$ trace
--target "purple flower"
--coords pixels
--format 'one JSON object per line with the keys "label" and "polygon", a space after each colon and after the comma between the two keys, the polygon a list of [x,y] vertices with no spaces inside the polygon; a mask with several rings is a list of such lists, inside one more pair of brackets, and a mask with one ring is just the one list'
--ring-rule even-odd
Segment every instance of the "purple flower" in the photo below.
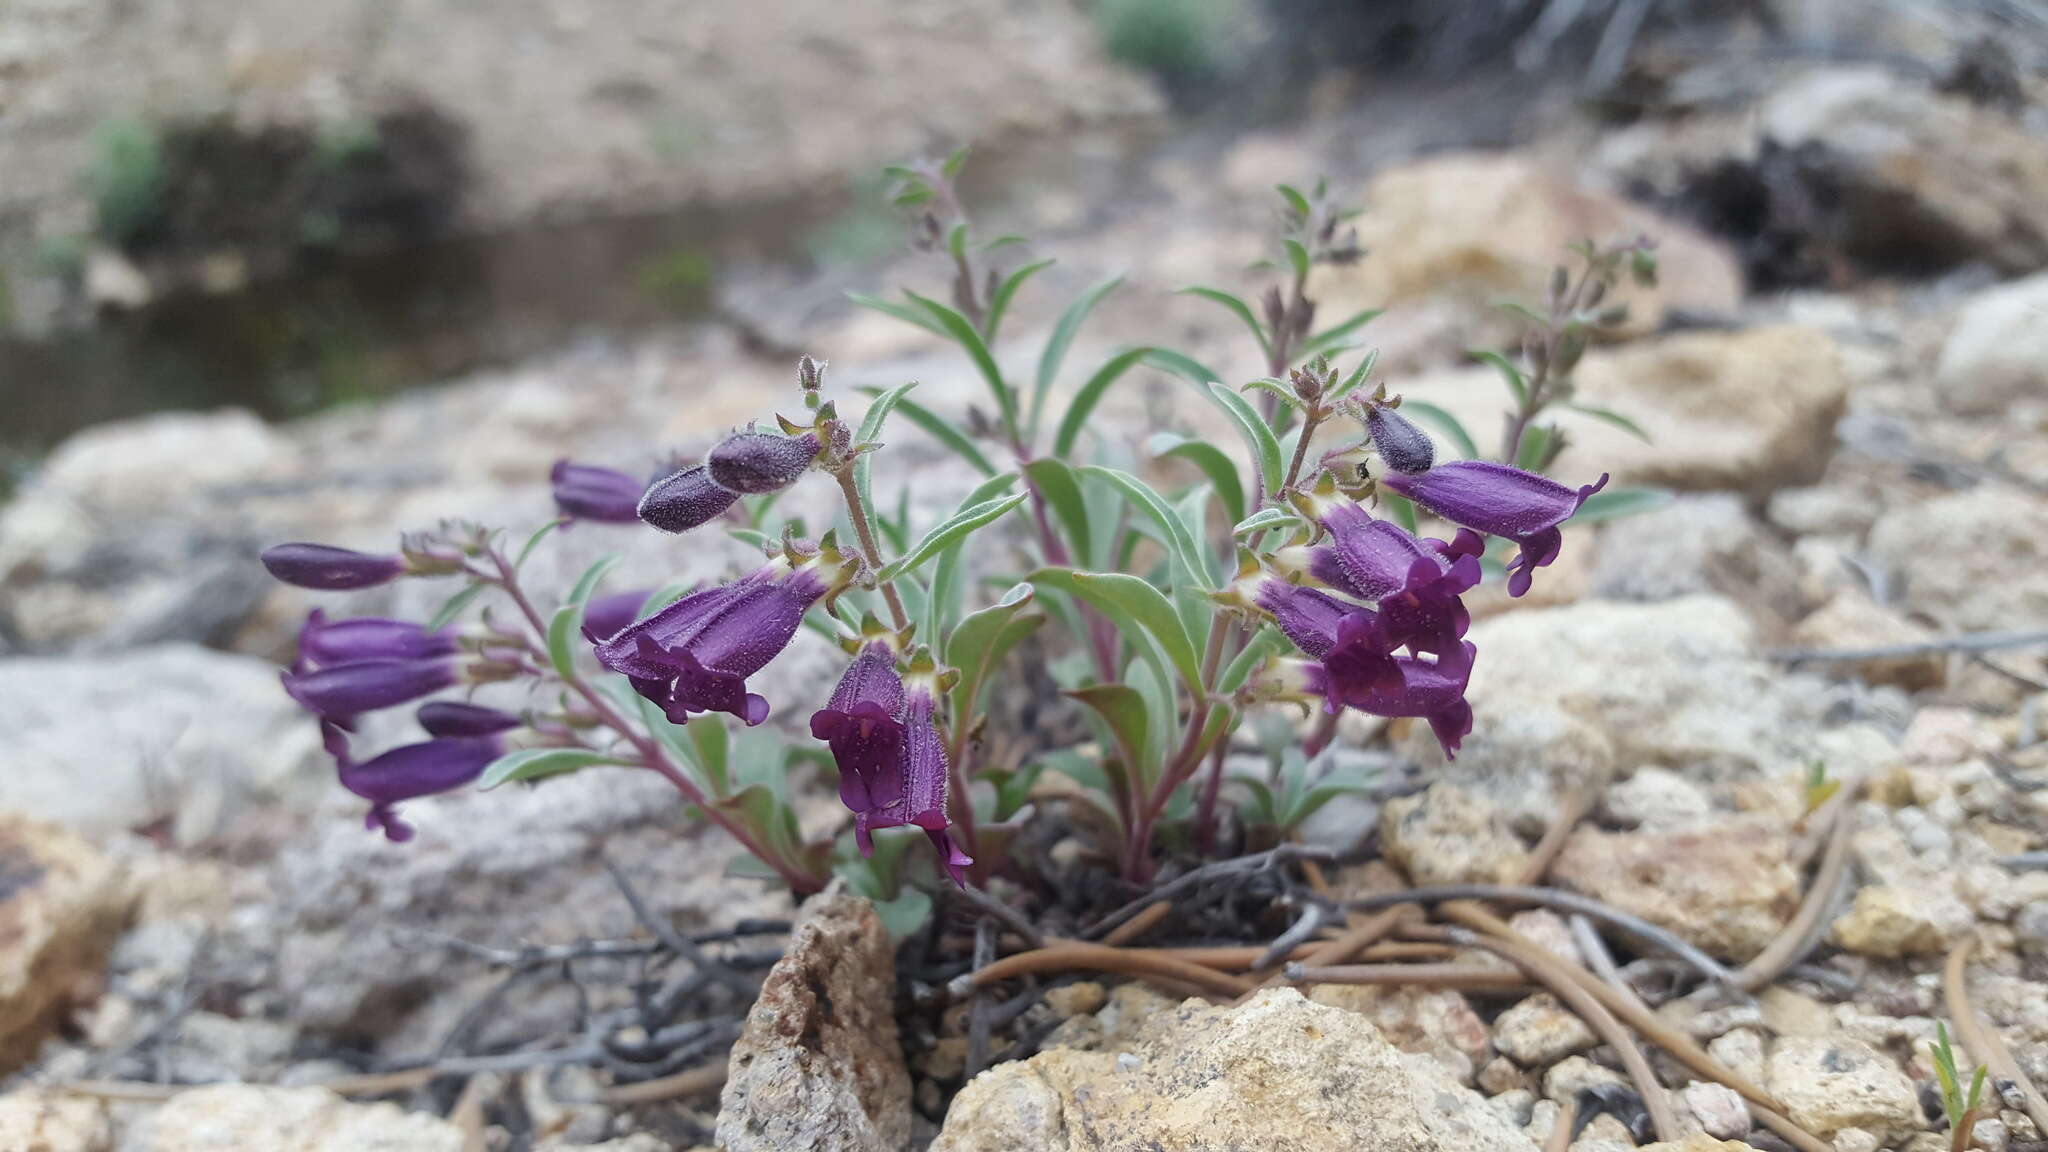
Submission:
{"label": "purple flower", "polygon": [[349,728],[355,715],[410,702],[451,686],[458,681],[457,663],[449,658],[407,660],[366,660],[315,670],[292,670],[282,674],[283,687],[302,707],[324,719]]}
{"label": "purple flower", "polygon": [[724,513],[738,498],[738,493],[720,486],[711,479],[705,465],[700,464],[670,474],[655,481],[645,489],[637,506],[637,516],[644,522],[663,531],[680,533],[704,524]]}
{"label": "purple flower", "polygon": [[1562,540],[1559,526],[1577,512],[1586,499],[1606,485],[1609,476],[1575,490],[1541,475],[1487,461],[1457,461],[1437,466],[1418,476],[1391,474],[1381,477],[1381,484],[1442,518],[1475,531],[1508,539],[1519,545],[1520,551],[1509,566],[1509,595],[1520,596],[1529,590],[1535,568],[1550,565],[1560,552]]}
{"label": "purple flower", "polygon": [[810,722],[813,737],[827,742],[838,766],[840,799],[855,816],[855,838],[863,857],[872,853],[872,827],[899,825],[905,792],[902,756],[905,746],[905,727],[900,718],[904,703],[903,683],[896,670],[896,654],[889,644],[877,640],[864,646],[845,672],[826,707],[814,713]]}
{"label": "purple flower", "polygon": [[1330,539],[1310,550],[1309,570],[1317,579],[1355,598],[1376,603],[1389,646],[1442,655],[1453,650],[1469,626],[1470,616],[1460,597],[1482,579],[1478,559],[1484,544],[1476,534],[1462,529],[1453,541],[1420,540],[1390,521],[1373,519],[1360,505],[1347,501],[1329,503],[1319,519]]}
{"label": "purple flower", "polygon": [[403,801],[448,791],[473,781],[503,750],[502,740],[495,735],[440,738],[394,748],[360,763],[351,758],[347,738],[338,725],[324,724],[322,733],[326,747],[336,760],[341,784],[349,791],[371,802],[364,827],[381,831],[394,843],[411,839],[414,830],[397,817],[396,805]]}
{"label": "purple flower", "polygon": [[706,458],[705,465],[712,481],[724,489],[743,494],[760,494],[778,490],[794,482],[816,458],[821,446],[817,435],[809,433],[794,437],[749,430],[729,437],[714,448]]}
{"label": "purple flower", "polygon": [[401,556],[371,554],[314,543],[288,543],[264,549],[259,558],[272,576],[287,584],[314,590],[352,590],[385,584],[403,574],[406,568]]}
{"label": "purple flower", "polygon": [[1311,589],[1269,577],[1260,583],[1255,602],[1272,615],[1282,630],[1300,650],[1317,661],[1330,691],[1320,691],[1333,711],[1348,697],[1399,683],[1395,660],[1375,612]]}
{"label": "purple flower", "polygon": [[312,609],[300,631],[298,641],[299,660],[319,666],[378,660],[416,660],[451,655],[459,649],[457,639],[445,632],[428,632],[417,623],[368,617],[329,621],[321,609]]}
{"label": "purple flower", "polygon": [[1409,420],[1389,407],[1374,403],[1367,414],[1366,423],[1371,441],[1388,467],[1400,473],[1419,474],[1430,469],[1434,462],[1434,447],[1428,436]]}
{"label": "purple flower", "polygon": [[1454,760],[1464,736],[1470,732],[1474,717],[1465,695],[1476,650],[1468,641],[1453,654],[1430,662],[1414,657],[1395,657],[1398,678],[1393,685],[1381,684],[1361,691],[1340,681],[1325,662],[1321,668],[1311,665],[1304,669],[1308,690],[1366,713],[1388,717],[1417,717],[1427,720],[1447,757]]}
{"label": "purple flower", "polygon": [[948,830],[947,799],[949,766],[943,742],[935,724],[935,683],[929,674],[915,675],[906,683],[903,713],[905,732],[903,763],[905,821],[922,829],[932,844],[943,866],[958,886],[966,886],[966,870],[974,860],[952,841]]}
{"label": "purple flower", "polygon": [[812,559],[793,565],[787,560],[776,561],[737,581],[696,592],[594,646],[601,664],[628,677],[636,691],[663,708],[671,722],[682,723],[694,712],[722,710],[756,726],[768,717],[769,705],[763,697],[746,692],[745,678],[760,670],[789,643],[808,608],[834,587],[821,559]]}
{"label": "purple flower", "polygon": [[593,598],[586,605],[583,623],[583,634],[594,642],[609,639],[636,621],[642,608],[652,593],[650,589],[635,589]]}
{"label": "purple flower", "polygon": [[647,486],[638,478],[610,469],[573,463],[565,458],[554,462],[550,475],[554,501],[560,514],[573,520],[587,520],[608,523],[632,523],[639,519],[638,505]]}
{"label": "purple flower", "polygon": [[464,702],[439,700],[426,703],[417,710],[416,716],[422,728],[430,735],[436,737],[480,737],[498,734],[521,726],[524,722],[520,717],[489,707]]}

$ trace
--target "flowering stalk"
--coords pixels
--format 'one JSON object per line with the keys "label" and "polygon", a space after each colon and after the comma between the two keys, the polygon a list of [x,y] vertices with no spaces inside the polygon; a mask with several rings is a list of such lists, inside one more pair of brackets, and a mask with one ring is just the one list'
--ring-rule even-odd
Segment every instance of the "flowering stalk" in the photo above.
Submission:
{"label": "flowering stalk", "polygon": [[[842,492],[863,556],[871,572],[879,572],[885,564],[874,535],[868,511],[862,499],[850,461],[833,472]],[[893,582],[882,579],[878,585],[891,613],[893,625],[899,630],[910,628],[911,622]]]}

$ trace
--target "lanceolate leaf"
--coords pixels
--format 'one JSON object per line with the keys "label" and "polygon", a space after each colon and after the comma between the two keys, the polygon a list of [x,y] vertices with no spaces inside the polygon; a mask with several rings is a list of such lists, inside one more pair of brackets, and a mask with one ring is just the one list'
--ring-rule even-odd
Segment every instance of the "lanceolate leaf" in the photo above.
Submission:
{"label": "lanceolate leaf", "polygon": [[915,293],[905,293],[913,302],[932,315],[950,337],[966,351],[989,387],[1003,416],[1005,426],[1013,431],[1017,428],[1018,412],[1016,398],[1012,389],[1003,379],[999,368],[981,335],[967,318],[948,306]]}
{"label": "lanceolate leaf", "polygon": [[488,790],[508,782],[533,780],[575,771],[594,765],[624,763],[616,759],[588,749],[572,748],[535,748],[512,751],[491,762],[477,780],[478,789]]}
{"label": "lanceolate leaf", "polygon": [[[995,475],[997,471],[978,447],[949,422],[915,402],[899,397],[894,406],[902,415],[985,475]],[[862,390],[877,397],[882,394],[881,389],[868,388]]]}
{"label": "lanceolate leaf", "polygon": [[1200,548],[1185,523],[1168,502],[1137,477],[1118,470],[1088,465],[1081,470],[1083,475],[1103,480],[1122,493],[1127,500],[1154,522],[1164,535],[1174,559],[1176,570],[1181,580],[1196,588],[1208,588],[1210,584]]}
{"label": "lanceolate leaf", "polygon": [[1090,573],[1061,569],[1042,569],[1028,577],[1032,583],[1057,588],[1078,596],[1116,620],[1123,620],[1141,630],[1157,643],[1161,655],[1192,691],[1199,691],[1200,673],[1198,656],[1171,602],[1158,588],[1135,576],[1119,573]]}
{"label": "lanceolate leaf", "polygon": [[1072,469],[1059,459],[1047,457],[1035,460],[1026,465],[1024,470],[1038,491],[1057,517],[1075,560],[1083,567],[1093,567],[1092,540],[1086,506],[1079,482]]}
{"label": "lanceolate leaf", "polygon": [[547,643],[551,663],[559,676],[566,681],[576,677],[573,655],[585,608],[603,577],[620,562],[620,557],[614,554],[602,558],[587,568],[573,588],[567,601],[557,608],[548,626]]}
{"label": "lanceolate leaf", "polygon": [[1241,298],[1226,291],[1204,286],[1192,286],[1181,290],[1181,294],[1196,296],[1222,306],[1238,318],[1250,331],[1257,341],[1263,356],[1271,356],[1271,343],[1250,306]]}
{"label": "lanceolate leaf", "polygon": [[1223,451],[1206,441],[1183,439],[1171,433],[1161,433],[1151,438],[1150,447],[1157,457],[1182,459],[1200,469],[1213,486],[1228,518],[1234,524],[1245,518],[1245,497],[1237,467]]}
{"label": "lanceolate leaf", "polygon": [[885,565],[877,574],[877,579],[885,581],[913,570],[936,555],[948,545],[972,531],[999,518],[1022,503],[1027,496],[1021,493],[1008,497],[984,502],[963,510],[931,530],[905,555]]}
{"label": "lanceolate leaf", "polygon": [[1120,352],[1110,358],[1083,386],[1075,395],[1056,432],[1053,454],[1062,457],[1071,456],[1074,447],[1094,410],[1109,387],[1131,367],[1157,350],[1140,347]]}
{"label": "lanceolate leaf", "polygon": [[1652,437],[1634,421],[1614,411],[1600,407],[1568,403],[1562,405],[1571,410],[1596,418],[1621,429],[1645,443],[1653,443]]}
{"label": "lanceolate leaf", "polygon": [[956,721],[963,722],[970,716],[988,672],[999,662],[1008,646],[1000,642],[1006,631],[1020,620],[1031,621],[1008,642],[1012,644],[1045,619],[1041,614],[1024,614],[1034,600],[1034,587],[1028,583],[1020,583],[1012,588],[996,603],[966,616],[950,634],[940,639],[942,659],[962,673],[951,694]]}
{"label": "lanceolate leaf", "polygon": [[513,563],[514,571],[519,570],[544,539],[554,531],[569,523],[568,518],[558,518],[543,525],[530,536],[521,549]]}
{"label": "lanceolate leaf", "polygon": [[1271,624],[1264,624],[1233,660],[1225,666],[1215,686],[1216,693],[1227,695],[1242,687],[1253,671],[1267,658],[1287,650],[1291,646],[1284,634]]}
{"label": "lanceolate leaf", "polygon": [[438,631],[451,623],[475,600],[485,591],[488,586],[480,583],[472,583],[449,598],[423,626],[429,632]]}
{"label": "lanceolate leaf", "polygon": [[[864,415],[855,439],[856,444],[878,443],[887,418],[907,393],[919,385],[915,380],[884,392],[872,393],[875,397]],[[867,507],[875,507],[871,491],[872,453],[863,453],[853,462],[856,487]]]}
{"label": "lanceolate leaf", "polygon": [[1571,520],[1576,523],[1598,522],[1649,511],[1672,502],[1673,496],[1669,491],[1650,488],[1608,488],[1589,497]]}
{"label": "lanceolate leaf", "polygon": [[947,331],[933,318],[917,309],[866,294],[849,292],[847,297],[857,305],[879,312],[943,337],[948,335]]}
{"label": "lanceolate leaf", "polygon": [[1280,446],[1271,428],[1244,399],[1223,385],[1212,381],[1203,386],[1212,401],[1236,424],[1250,449],[1264,487],[1269,493],[1276,488],[1284,477]]}
{"label": "lanceolate leaf", "polygon": [[1241,536],[1271,528],[1293,525],[1301,523],[1298,517],[1282,508],[1268,507],[1233,523],[1232,537]]}
{"label": "lanceolate leaf", "polygon": [[1199,388],[1206,387],[1208,383],[1221,378],[1215,371],[1185,355],[1170,349],[1154,347],[1148,350],[1144,358],[1147,363],[1178,375]]}
{"label": "lanceolate leaf", "polygon": [[1054,263],[1050,258],[1024,265],[1013,271],[1000,282],[990,300],[985,322],[986,339],[992,344],[996,339],[1000,323],[1021,286],[1033,275]]}
{"label": "lanceolate leaf", "polygon": [[1504,356],[1497,352],[1489,350],[1476,349],[1470,351],[1470,355],[1479,360],[1492,366],[1500,373],[1512,394],[1517,405],[1522,406],[1527,404],[1527,389],[1525,380],[1520,370]]}
{"label": "lanceolate leaf", "polygon": [[1366,309],[1335,325],[1311,336],[1305,341],[1299,353],[1304,357],[1309,357],[1336,347],[1352,334],[1382,314],[1385,309]]}
{"label": "lanceolate leaf", "polygon": [[1067,694],[1085,703],[1101,717],[1112,734],[1127,772],[1142,779],[1151,779],[1155,774],[1146,757],[1150,709],[1139,691],[1123,684],[1097,684],[1074,690]]}
{"label": "lanceolate leaf", "polygon": [[1101,282],[1087,290],[1068,307],[1057,322],[1042,351],[1037,370],[1029,423],[1034,439],[1039,427],[1045,401],[1066,353],[1081,325],[1099,302],[1121,284],[1123,277],[1117,276]]}
{"label": "lanceolate leaf", "polygon": [[1373,349],[1367,351],[1353,371],[1331,390],[1325,402],[1333,404],[1363,385],[1376,365],[1379,350]]}
{"label": "lanceolate leaf", "polygon": [[1433,426],[1443,433],[1466,459],[1479,459],[1483,457],[1475,441],[1459,420],[1447,410],[1437,405],[1404,397],[1401,406],[1401,413],[1419,418],[1422,422]]}

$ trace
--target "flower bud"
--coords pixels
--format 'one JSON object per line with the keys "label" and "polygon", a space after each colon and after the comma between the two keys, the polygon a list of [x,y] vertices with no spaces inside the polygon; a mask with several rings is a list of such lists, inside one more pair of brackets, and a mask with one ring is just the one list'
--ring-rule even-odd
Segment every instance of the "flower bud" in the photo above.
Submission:
{"label": "flower bud", "polygon": [[561,515],[573,520],[588,520],[609,523],[633,523],[637,518],[637,506],[645,487],[641,481],[624,473],[605,468],[575,464],[565,458],[554,463],[550,476],[554,501]]}
{"label": "flower bud", "polygon": [[272,576],[287,584],[314,590],[350,590],[383,585],[405,573],[405,564],[399,556],[370,554],[331,546],[309,543],[288,543],[265,549],[261,554],[261,561]]}
{"label": "flower bud", "polygon": [[713,482],[730,491],[745,494],[760,494],[779,490],[794,482],[819,454],[820,442],[816,435],[787,436],[749,431],[731,436],[714,448],[706,458],[705,465]]}
{"label": "flower bud", "polygon": [[444,738],[483,737],[520,727],[523,722],[520,717],[490,707],[457,701],[435,700],[422,705],[415,713],[422,728],[432,736]]}
{"label": "flower bud", "polygon": [[1416,474],[1428,471],[1434,463],[1434,449],[1429,437],[1414,424],[1389,407],[1375,406],[1368,413],[1366,422],[1371,439],[1388,468],[1401,473]]}
{"label": "flower bud", "polygon": [[704,464],[680,470],[656,481],[642,494],[637,510],[638,518],[665,532],[680,533],[701,525],[723,514],[738,498],[738,494],[720,486],[712,480]]}

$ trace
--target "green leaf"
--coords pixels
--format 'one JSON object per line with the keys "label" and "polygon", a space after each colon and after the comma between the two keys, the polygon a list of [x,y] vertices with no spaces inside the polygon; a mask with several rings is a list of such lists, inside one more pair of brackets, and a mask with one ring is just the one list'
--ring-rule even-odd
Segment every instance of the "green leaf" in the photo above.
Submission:
{"label": "green leaf", "polygon": [[1281,821],[1279,807],[1271,787],[1262,780],[1250,775],[1232,776],[1233,781],[1244,786],[1251,795],[1251,803],[1246,806],[1250,813],[1252,823],[1278,826]]}
{"label": "green leaf", "polygon": [[1027,497],[1021,493],[1001,499],[986,501],[959,512],[931,530],[905,555],[885,565],[876,575],[877,581],[887,581],[917,568],[950,544],[974,530],[999,518],[1022,503]]}
{"label": "green leaf", "polygon": [[1232,537],[1238,537],[1272,528],[1303,523],[1298,517],[1285,509],[1276,507],[1268,507],[1239,520],[1234,523],[1231,532]]}
{"label": "green leaf", "polygon": [[1526,471],[1540,471],[1555,434],[1552,428],[1531,424],[1525,428],[1521,442],[1516,453],[1515,466]]}
{"label": "green leaf", "polygon": [[1210,583],[1200,548],[1185,523],[1168,502],[1141,479],[1119,470],[1090,465],[1080,470],[1083,475],[1104,480],[1117,490],[1135,507],[1144,513],[1162,530],[1182,580],[1192,587],[1207,589]]}
{"label": "green leaf", "polygon": [[863,293],[849,292],[847,298],[856,305],[876,311],[943,337],[949,334],[939,322],[917,309]]}
{"label": "green leaf", "polygon": [[1227,695],[1238,690],[1266,658],[1286,651],[1292,643],[1272,624],[1263,624],[1241,651],[1225,666],[1215,686],[1215,692],[1220,695]]}
{"label": "green leaf", "polygon": [[[919,385],[917,381],[911,381],[885,392],[874,393],[874,399],[864,414],[855,438],[855,444],[879,444],[881,432],[888,416],[908,393]],[[854,476],[856,489],[865,505],[870,508],[874,507],[871,476],[873,464],[873,452],[863,452],[854,461]]]}
{"label": "green leaf", "polygon": [[1289,265],[1298,279],[1304,279],[1308,276],[1311,262],[1310,255],[1307,249],[1299,240],[1290,237],[1282,239],[1286,251]]}
{"label": "green leaf", "polygon": [[428,632],[438,631],[452,623],[470,604],[482,594],[489,585],[478,583],[472,583],[449,598],[422,627]]}
{"label": "green leaf", "polygon": [[949,180],[957,177],[969,155],[969,148],[964,145],[951,152],[941,166],[941,174]]}
{"label": "green leaf", "polygon": [[1403,397],[1400,410],[1405,414],[1416,416],[1424,423],[1434,426],[1446,436],[1466,459],[1482,459],[1482,454],[1475,441],[1456,416],[1446,409],[1432,403],[1414,400]]}
{"label": "green leaf", "polygon": [[1063,312],[1042,350],[1036,374],[1034,394],[1031,406],[1029,425],[1034,438],[1039,427],[1046,398],[1056,378],[1065,355],[1080,327],[1097,304],[1122,283],[1123,276],[1116,276],[1103,281],[1087,290]]}
{"label": "green leaf", "polygon": [[1031,461],[1023,469],[1039,493],[1052,508],[1063,529],[1073,555],[1083,567],[1093,567],[1092,540],[1086,505],[1079,482],[1073,470],[1059,459],[1047,457]]}
{"label": "green leaf", "polygon": [[1304,358],[1332,350],[1342,343],[1353,333],[1384,313],[1386,309],[1368,309],[1359,312],[1339,323],[1309,337],[1299,351]]}
{"label": "green leaf", "polygon": [[949,635],[936,638],[944,661],[962,672],[950,695],[955,720],[960,723],[970,716],[977,702],[981,686],[987,675],[1001,659],[1008,646],[1001,642],[1006,630],[1021,620],[1031,623],[1008,642],[1013,644],[1044,620],[1043,615],[1019,616],[1033,603],[1034,587],[1027,582],[1012,587],[994,604],[967,615]]}
{"label": "green leaf", "polygon": [[1123,684],[1096,684],[1073,690],[1067,694],[1087,705],[1101,717],[1111,732],[1127,771],[1143,779],[1152,776],[1146,750],[1149,737],[1150,708],[1142,695],[1135,689]]}
{"label": "green leaf", "polygon": [[1052,587],[1078,596],[1114,619],[1121,619],[1141,630],[1158,645],[1160,655],[1180,676],[1191,691],[1199,692],[1200,673],[1198,656],[1170,600],[1158,588],[1138,577],[1121,573],[1089,573],[1047,567],[1027,577],[1033,583]]}
{"label": "green leaf", "polygon": [[1211,381],[1203,386],[1212,401],[1236,424],[1250,449],[1264,489],[1269,493],[1275,490],[1284,477],[1280,446],[1271,428],[1243,398],[1219,383]]}
{"label": "green leaf", "polygon": [[620,764],[625,762],[592,750],[579,748],[533,748],[512,751],[492,761],[478,778],[477,787],[481,790],[488,790],[513,781],[529,781],[576,771],[593,765]]}
{"label": "green leaf", "polygon": [[[997,470],[974,444],[951,423],[915,402],[899,397],[894,406],[910,421],[985,475],[995,476]],[[877,396],[882,395],[882,389],[863,387],[862,392]]]}
{"label": "green leaf", "polygon": [[569,523],[569,518],[563,517],[548,522],[532,533],[515,558],[512,566],[515,572],[519,570],[543,540],[553,532]]}
{"label": "green leaf", "polygon": [[1271,343],[1260,322],[1250,306],[1240,297],[1222,290],[1205,286],[1192,286],[1180,290],[1179,294],[1196,296],[1220,305],[1228,310],[1242,322],[1256,339],[1263,357],[1271,357]]}
{"label": "green leaf", "polygon": [[730,737],[724,721],[714,716],[706,716],[682,727],[683,737],[693,751],[692,759],[708,786],[707,790],[712,797],[723,799],[730,792]]}
{"label": "green leaf", "polygon": [[1076,393],[1056,432],[1053,456],[1070,457],[1081,432],[1109,386],[1133,365],[1147,358],[1156,350],[1144,347],[1123,350],[1110,358]]}
{"label": "green leaf", "polygon": [[1188,356],[1170,349],[1153,347],[1148,349],[1144,358],[1146,363],[1178,375],[1199,388],[1205,388],[1209,383],[1220,379],[1220,374]]}
{"label": "green leaf", "polygon": [[1674,497],[1670,491],[1650,488],[1608,488],[1589,497],[1574,516],[1573,522],[1592,523],[1650,511],[1670,503]]}
{"label": "green leaf", "polygon": [[1245,496],[1236,464],[1220,449],[1205,441],[1182,438],[1172,433],[1158,433],[1150,439],[1149,446],[1155,457],[1180,459],[1192,464],[1204,474],[1214,488],[1227,516],[1233,524],[1245,517]]}
{"label": "green leaf", "polygon": [[953,225],[948,233],[946,245],[949,253],[959,262],[965,259],[968,225],[964,222],[960,222]]}
{"label": "green leaf", "polygon": [[550,660],[557,674],[565,681],[573,680],[577,674],[574,663],[575,644],[585,608],[600,582],[620,561],[621,557],[614,554],[603,557],[586,569],[573,588],[567,600],[557,608],[550,621],[547,633],[547,647]]}
{"label": "green leaf", "polygon": [[1239,388],[1239,394],[1249,390],[1256,389],[1273,396],[1285,407],[1300,410],[1304,404],[1287,383],[1271,377],[1262,377],[1247,383]]}
{"label": "green leaf", "polygon": [[1520,370],[1502,354],[1490,350],[1474,349],[1469,351],[1469,355],[1480,361],[1493,366],[1501,375],[1509,388],[1518,407],[1526,406],[1528,399],[1526,382]]}
{"label": "green leaf", "polygon": [[923,888],[904,887],[891,899],[870,901],[892,944],[900,943],[919,932],[929,920],[933,910],[933,896]]}
{"label": "green leaf", "polygon": [[1033,275],[1055,263],[1053,259],[1045,259],[1018,267],[1000,282],[991,297],[985,320],[985,330],[988,342],[995,341],[1000,323],[1021,286]]}
{"label": "green leaf", "polygon": [[1519,302],[1510,300],[1497,302],[1494,306],[1518,317],[1538,329],[1548,329],[1551,323],[1550,318]]}
{"label": "green leaf", "polygon": [[912,292],[906,292],[907,298],[931,314],[945,330],[946,334],[966,351],[994,395],[1002,415],[1005,427],[1014,433],[1017,428],[1017,402],[1013,391],[1003,379],[1000,370],[980,333],[967,318],[948,306]]}
{"label": "green leaf", "polygon": [[1620,429],[1647,444],[1653,442],[1652,437],[1634,421],[1609,409],[1566,402],[1562,407],[1596,418]]}
{"label": "green leaf", "polygon": [[1312,211],[1309,201],[1300,191],[1287,184],[1277,184],[1276,189],[1287,202],[1291,210],[1297,215],[1305,219],[1311,215]]}
{"label": "green leaf", "polygon": [[1416,505],[1408,498],[1389,492],[1381,492],[1379,501],[1391,518],[1410,534],[1415,535],[1420,530]]}

